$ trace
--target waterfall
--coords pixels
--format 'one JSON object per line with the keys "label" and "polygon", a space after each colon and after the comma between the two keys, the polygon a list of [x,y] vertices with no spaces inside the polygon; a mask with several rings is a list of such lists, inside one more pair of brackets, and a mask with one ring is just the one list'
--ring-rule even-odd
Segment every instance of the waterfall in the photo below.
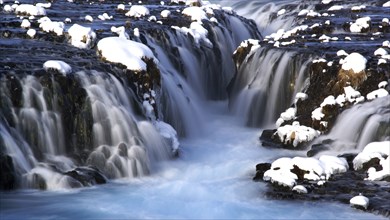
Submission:
{"label": "waterfall", "polygon": [[244,118],[247,125],[252,126],[260,126],[269,125],[275,121],[281,112],[282,112],[291,105],[295,94],[303,89],[305,84],[305,80],[307,75],[307,66],[310,61],[307,55],[289,51],[283,51],[266,47],[262,47],[255,51],[252,55],[248,56],[238,68],[237,74],[231,83],[229,90],[231,95],[229,101],[230,108],[238,115]]}
{"label": "waterfall", "polygon": [[[91,73],[79,72],[69,79],[75,84],[79,84],[86,92],[83,108],[75,117],[64,123],[64,118],[69,114],[60,102],[66,102],[62,96],[68,95],[55,90],[60,87],[60,76],[44,76],[40,78],[35,76],[29,75],[19,79],[22,101],[20,107],[16,106],[11,102],[16,98],[9,91],[8,85],[1,83],[2,99],[2,104],[9,106],[8,112],[3,109],[0,129],[1,139],[1,152],[11,157],[14,169],[6,172],[15,173],[16,183],[23,187],[28,187],[46,189],[58,189],[82,186],[68,173],[80,166],[94,166],[107,177],[112,178],[134,177],[144,175],[149,173],[154,162],[172,157],[172,141],[162,136],[152,123],[136,113],[140,107],[134,104],[135,95],[129,86],[125,84],[123,79],[117,78],[113,75],[92,71]],[[92,142],[72,140],[81,137],[85,139],[91,138]],[[73,131],[64,132],[66,127],[73,127]],[[77,146],[81,143],[87,143],[92,145]],[[88,129],[89,118],[91,125]],[[47,78],[52,83],[47,83]],[[8,118],[10,114],[13,118]]]}
{"label": "waterfall", "polygon": [[[181,136],[191,136],[200,134],[205,120],[202,114],[205,101],[210,100],[222,100],[227,98],[227,92],[226,88],[233,77],[235,73],[235,66],[231,55],[241,41],[250,38],[259,38],[261,37],[254,26],[251,22],[243,22],[242,18],[231,16],[221,16],[218,24],[214,24],[208,21],[203,21],[203,25],[208,31],[208,37],[213,44],[212,46],[200,44],[195,44],[194,40],[187,35],[176,28],[150,31],[146,30],[143,41],[153,50],[159,61],[158,66],[161,72],[162,90],[158,104],[161,111],[159,117],[173,126]],[[159,37],[154,36],[158,33]]]}
{"label": "waterfall", "polygon": [[[390,106],[389,97],[383,97],[372,101],[361,104],[358,104],[342,112],[338,117],[334,126],[329,133],[318,138],[314,141],[312,145],[322,144],[326,147],[325,151],[320,153],[329,154],[340,154],[344,152],[353,152],[357,153],[361,152],[366,145],[371,142],[389,140],[390,136]],[[313,146],[313,150],[315,150],[315,146]]]}
{"label": "waterfall", "polygon": [[[306,3],[301,1],[281,0],[272,1],[268,0],[244,0],[236,1],[222,0],[222,4],[229,5],[240,15],[255,21],[260,32],[263,36],[268,35],[275,32],[280,29],[289,30],[290,28],[298,23],[296,16],[299,12],[301,10],[305,9],[310,10],[314,8],[310,3]],[[283,9],[287,10],[278,16],[278,12]]]}

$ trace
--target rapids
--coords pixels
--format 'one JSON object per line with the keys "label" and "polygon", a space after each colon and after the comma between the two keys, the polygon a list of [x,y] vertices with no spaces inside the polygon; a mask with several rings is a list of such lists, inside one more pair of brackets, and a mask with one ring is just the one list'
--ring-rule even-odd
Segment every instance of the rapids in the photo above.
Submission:
{"label": "rapids", "polygon": [[[2,193],[0,197],[0,203],[2,208],[0,218],[5,219],[22,219],[29,218],[52,219],[89,218],[117,218],[138,219],[142,218],[165,219],[272,219],[276,218],[329,219],[345,218],[350,219],[373,219],[382,217],[354,210],[345,205],[332,203],[296,201],[282,201],[268,200],[261,196],[266,189],[266,184],[250,181],[254,174],[254,164],[262,160],[267,161],[283,156],[297,155],[297,153],[285,150],[275,150],[260,147],[256,138],[260,130],[243,127],[239,120],[227,112],[227,102],[214,102],[205,107],[212,113],[207,116],[209,122],[201,138],[193,138],[182,140],[182,148],[181,157],[173,161],[161,162],[158,170],[150,176],[138,179],[115,181],[105,185],[75,190],[45,191],[47,192],[26,190],[16,192]],[[305,155],[303,151],[298,154]]]}

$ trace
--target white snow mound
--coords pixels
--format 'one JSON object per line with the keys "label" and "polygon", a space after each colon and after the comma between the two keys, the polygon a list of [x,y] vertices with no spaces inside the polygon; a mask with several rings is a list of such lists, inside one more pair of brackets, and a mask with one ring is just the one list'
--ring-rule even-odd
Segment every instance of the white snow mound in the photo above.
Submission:
{"label": "white snow mound", "polygon": [[43,65],[43,67],[46,71],[50,69],[54,69],[65,75],[71,73],[72,71],[72,70],[71,66],[63,61],[57,60],[47,60]]}
{"label": "white snow mound", "polygon": [[355,52],[350,54],[343,60],[342,65],[342,69],[347,70],[347,71],[351,70],[356,73],[358,73],[365,70],[367,61],[367,59],[360,54]]}
{"label": "white snow mound", "polygon": [[46,12],[44,8],[42,7],[32,5],[28,4],[22,4],[18,6],[17,6],[15,10],[15,13],[18,14],[25,14],[33,16],[41,16],[46,15]]}
{"label": "white snow mound", "polygon": [[153,59],[156,64],[157,60],[154,56],[152,51],[144,44],[129,40],[119,37],[107,37],[99,41],[97,45],[98,50],[101,52],[102,57],[111,62],[124,64],[128,69],[138,71],[146,70],[147,66],[145,62],[141,58],[146,58]]}
{"label": "white snow mound", "polygon": [[71,39],[71,44],[74,46],[82,49],[89,48],[91,47],[96,38],[96,33],[92,31],[92,29],[88,27],[86,27],[76,24],[73,25],[73,26],[69,28],[68,33],[70,35]]}

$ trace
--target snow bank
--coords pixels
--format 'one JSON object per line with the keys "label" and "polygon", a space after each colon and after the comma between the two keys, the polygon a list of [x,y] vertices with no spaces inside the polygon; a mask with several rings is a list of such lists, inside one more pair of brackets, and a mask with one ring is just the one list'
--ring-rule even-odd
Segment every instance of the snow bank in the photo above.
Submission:
{"label": "snow bank", "polygon": [[42,16],[46,15],[46,11],[45,10],[43,7],[36,6],[28,4],[22,4],[18,6],[17,6],[15,10],[15,13],[19,14],[23,14],[35,16]]}
{"label": "snow bank", "polygon": [[344,59],[339,61],[342,65],[342,69],[347,71],[351,70],[356,73],[358,73],[364,71],[366,67],[367,59],[360,54],[355,52],[350,54]]}
{"label": "snow bank", "polygon": [[182,13],[183,14],[188,16],[191,17],[191,20],[201,22],[202,19],[208,19],[206,13],[202,8],[194,6],[190,7],[188,7],[183,10]]}
{"label": "snow bank", "polygon": [[149,9],[144,6],[140,5],[134,5],[132,6],[131,6],[130,10],[124,15],[131,17],[135,17],[139,18],[150,14]]}
{"label": "snow bank", "polygon": [[92,47],[92,45],[96,38],[96,33],[91,30],[93,29],[86,27],[84,27],[80,25],[76,24],[74,24],[70,29],[69,27],[68,33],[71,38],[71,44],[76,47],[83,49]]}
{"label": "snow bank", "polygon": [[46,71],[52,69],[56,70],[61,73],[65,75],[71,73],[72,71],[72,67],[63,61],[57,60],[48,60],[50,61],[46,61],[43,65],[43,67]]}
{"label": "snow bank", "polygon": [[101,53],[102,57],[108,61],[116,63],[120,63],[126,66],[128,69],[137,71],[146,70],[147,66],[145,62],[141,58],[146,58],[153,59],[157,64],[157,60],[154,56],[152,52],[146,45],[133,41],[118,37],[108,37],[99,41],[97,45],[98,49]]}
{"label": "snow bank", "polygon": [[363,209],[367,209],[367,208],[369,204],[369,199],[366,197],[360,194],[358,195],[360,196],[357,196],[353,197],[350,201],[351,206],[355,206],[365,208]]}
{"label": "snow bank", "polygon": [[318,159],[314,158],[298,157],[290,158],[286,157],[280,158],[276,160],[271,164],[271,168],[264,173],[263,179],[266,181],[270,181],[286,187],[293,188],[292,190],[304,193],[305,190],[301,186],[293,187],[297,184],[298,176],[291,171],[294,169],[294,165],[305,172],[302,177],[307,180],[322,181],[329,179],[333,174],[342,173],[347,171],[349,167],[347,161],[343,158],[333,156],[323,155]]}
{"label": "snow bank", "polygon": [[312,141],[314,138],[320,135],[320,132],[310,127],[304,126],[299,124],[299,122],[294,121],[292,125],[286,125],[278,128],[275,134],[277,134],[281,142],[285,144],[292,144],[295,148],[299,143]]}

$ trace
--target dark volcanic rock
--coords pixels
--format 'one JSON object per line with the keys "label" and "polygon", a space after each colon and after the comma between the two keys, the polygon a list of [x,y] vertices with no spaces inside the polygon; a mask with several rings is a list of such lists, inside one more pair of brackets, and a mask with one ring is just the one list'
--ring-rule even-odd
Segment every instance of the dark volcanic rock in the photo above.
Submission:
{"label": "dark volcanic rock", "polygon": [[261,163],[256,165],[256,174],[254,178],[253,176],[253,180],[258,181],[262,181],[263,179],[264,173],[271,168],[271,164],[269,163]]}
{"label": "dark volcanic rock", "polygon": [[71,171],[69,171],[65,173],[64,174],[73,178],[80,182],[83,186],[89,186],[99,184],[104,184],[108,181],[107,180],[102,173],[99,172],[96,168],[92,167],[79,167]]}

